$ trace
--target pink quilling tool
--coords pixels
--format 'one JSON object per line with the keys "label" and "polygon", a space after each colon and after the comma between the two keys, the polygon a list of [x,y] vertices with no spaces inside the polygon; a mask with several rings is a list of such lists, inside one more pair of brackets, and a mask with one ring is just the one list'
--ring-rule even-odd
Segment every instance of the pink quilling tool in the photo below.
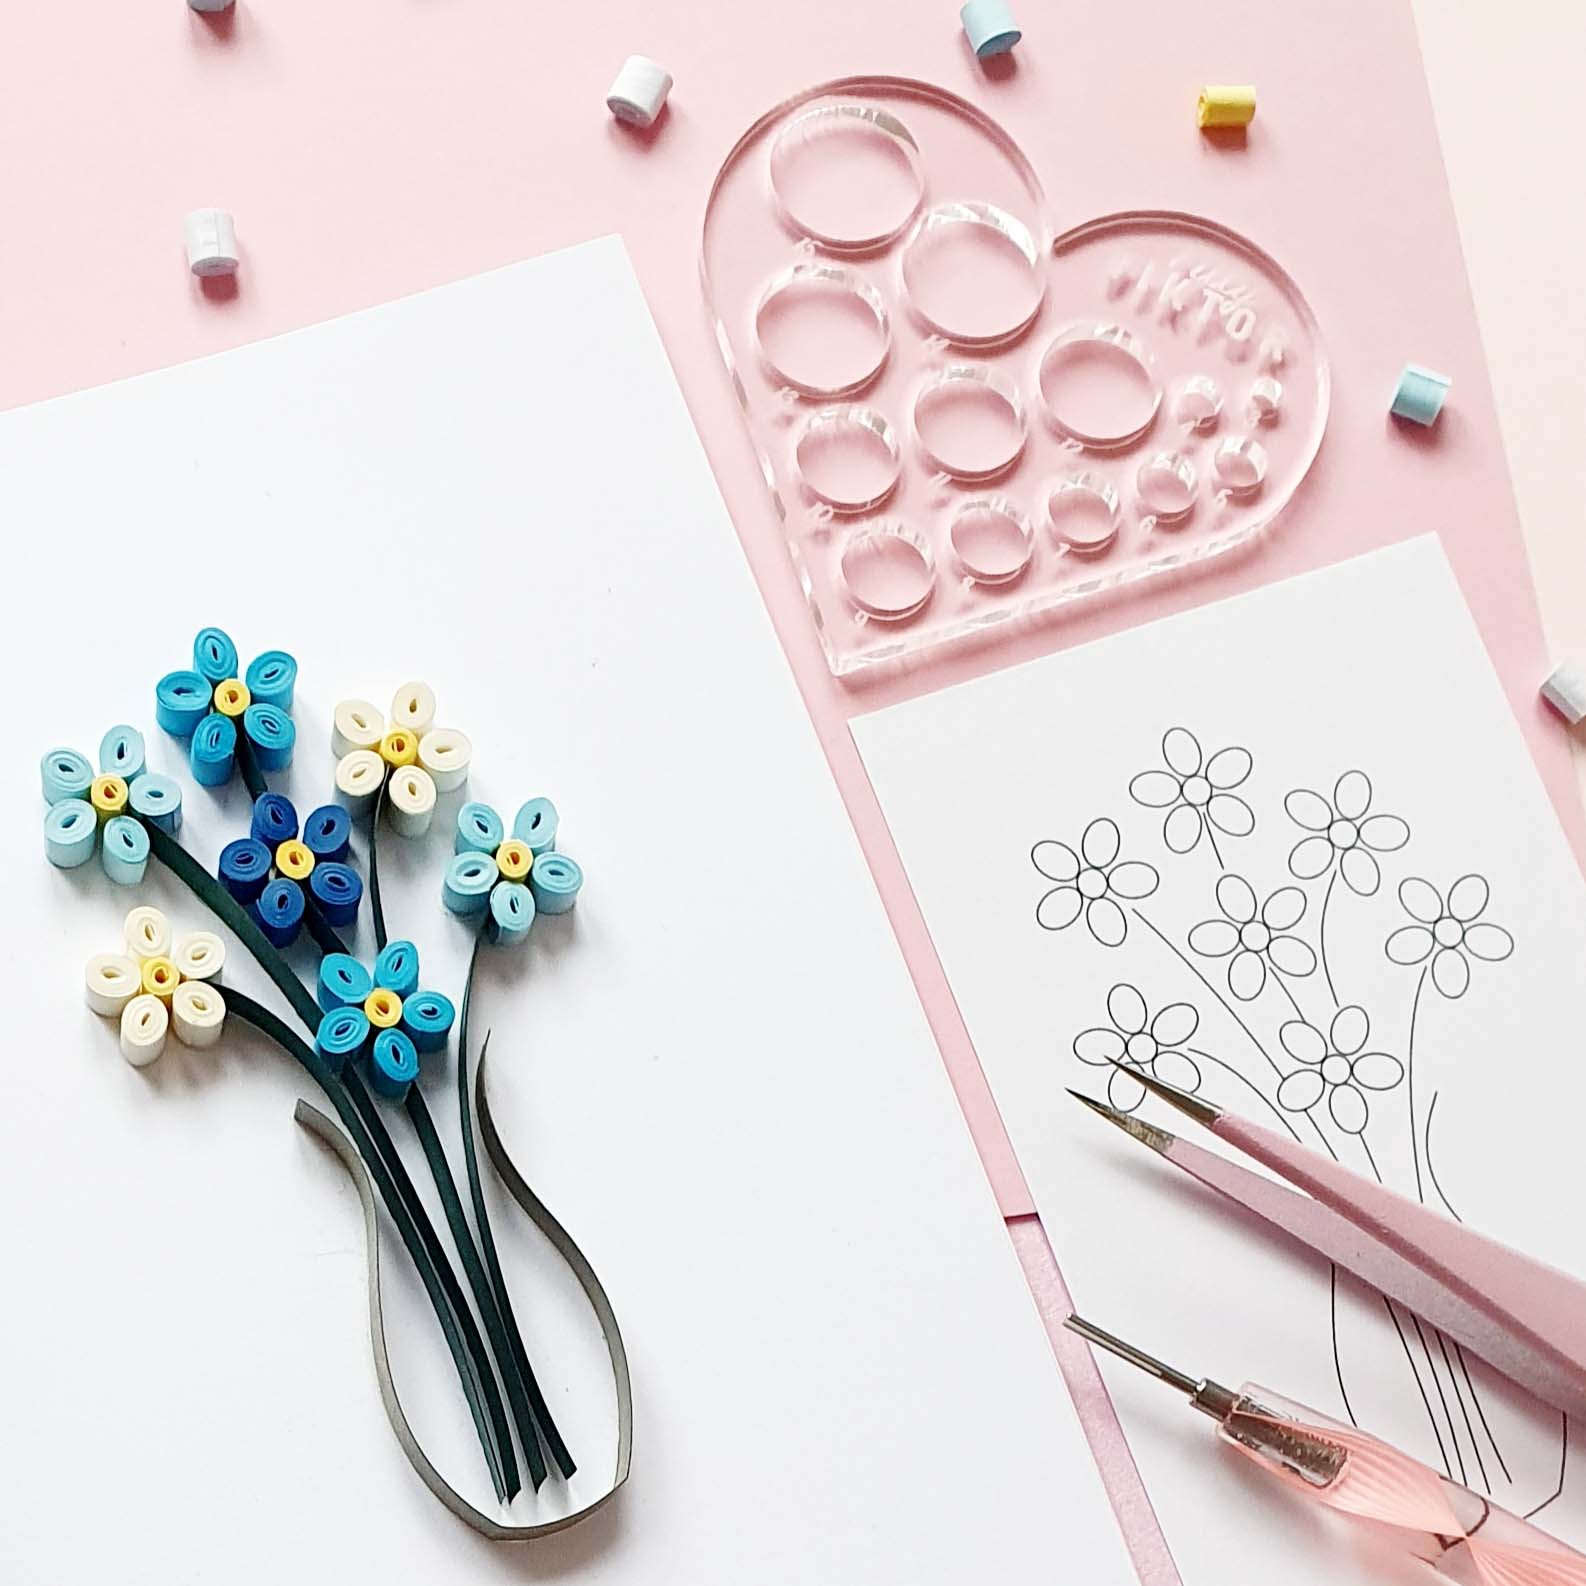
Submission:
{"label": "pink quilling tool", "polygon": [[1459,1586],[1582,1586],[1586,1581],[1586,1558],[1533,1525],[1373,1436],[1250,1383],[1235,1391],[1209,1379],[1195,1379],[1073,1314],[1066,1325],[1085,1339],[1184,1393],[1192,1407],[1213,1418],[1224,1441],[1297,1494],[1385,1533],[1439,1578]]}

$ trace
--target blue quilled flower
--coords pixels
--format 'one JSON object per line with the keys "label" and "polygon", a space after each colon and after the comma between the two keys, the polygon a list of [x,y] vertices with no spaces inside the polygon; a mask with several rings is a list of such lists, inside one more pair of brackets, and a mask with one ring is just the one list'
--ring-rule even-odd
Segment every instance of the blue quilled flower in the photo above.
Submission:
{"label": "blue quilled flower", "polygon": [[475,801],[464,805],[458,813],[453,856],[443,881],[443,901],[448,910],[463,918],[485,918],[487,933],[498,943],[519,944],[525,940],[537,914],[562,914],[573,908],[583,881],[583,872],[574,860],[555,851],[559,815],[548,799],[534,798],[518,810],[510,837],[500,815],[489,805]]}
{"label": "blue quilled flower", "polygon": [[372,971],[349,953],[329,953],[321,960],[316,995],[323,1014],[315,1042],[320,1055],[338,1071],[349,1061],[367,1055],[369,1086],[387,1100],[402,1101],[419,1072],[420,1056],[443,1050],[456,1017],[453,1004],[444,994],[419,988],[419,952],[411,941],[390,941],[377,956]]}
{"label": "blue quilled flower", "polygon": [[290,654],[276,650],[263,652],[241,674],[237,649],[229,635],[215,627],[202,629],[194,641],[192,669],[169,672],[156,684],[156,717],[161,728],[177,737],[190,740],[189,759],[194,780],[203,786],[223,786],[232,776],[239,745],[239,726],[260,772],[282,771],[291,763],[296,731],[290,713],[298,665]]}
{"label": "blue quilled flower", "polygon": [[43,796],[48,806],[44,824],[46,856],[60,869],[77,868],[99,852],[106,873],[119,884],[135,885],[143,878],[149,853],[149,841],[144,822],[174,833],[181,822],[181,790],[173,779],[146,772],[144,737],[133,727],[122,725],[111,728],[100,744],[98,773],[89,758],[73,748],[57,747],[44,754],[40,765]]}
{"label": "blue quilled flower", "polygon": [[351,824],[347,811],[338,805],[324,805],[310,812],[300,825],[293,802],[280,794],[267,791],[254,801],[249,837],[226,844],[219,857],[218,876],[232,897],[248,908],[273,946],[287,948],[296,940],[311,908],[324,924],[336,929],[354,924],[363,894],[363,882],[347,861]]}

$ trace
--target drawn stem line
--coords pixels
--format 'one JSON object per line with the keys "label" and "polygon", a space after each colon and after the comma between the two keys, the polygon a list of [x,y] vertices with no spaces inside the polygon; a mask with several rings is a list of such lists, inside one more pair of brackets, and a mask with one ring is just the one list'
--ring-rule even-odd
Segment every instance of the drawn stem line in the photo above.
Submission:
{"label": "drawn stem line", "polygon": [[1493,1492],[1472,1424],[1448,1350],[1446,1339],[1440,1332],[1435,1332],[1441,1355],[1458,1403],[1467,1434],[1471,1442],[1474,1455],[1484,1488],[1489,1496]]}
{"label": "drawn stem line", "polygon": [[1192,1056],[1219,1067],[1250,1090],[1267,1108],[1296,1143],[1302,1143],[1300,1137],[1281,1109],[1252,1081],[1227,1061],[1200,1049],[1186,1047],[1186,1051]]}
{"label": "drawn stem line", "polygon": [[1319,954],[1330,996],[1336,1009],[1341,1006],[1330,970],[1326,946],[1326,929],[1329,906],[1338,877],[1338,871],[1336,867],[1331,871],[1321,907],[1318,931],[1318,944]]}
{"label": "drawn stem line", "polygon": [[1406,1078],[1411,1142],[1417,1198],[1421,1203],[1425,1202],[1421,1168],[1414,1090],[1415,1037],[1419,1006],[1428,971],[1423,968],[1418,979],[1413,999],[1407,1046]]}
{"label": "drawn stem line", "polygon": [[1271,969],[1271,978],[1283,993],[1300,1022],[1308,1022],[1303,1011],[1297,1002],[1281,971],[1274,965]]}
{"label": "drawn stem line", "polygon": [[1414,1378],[1434,1434],[1445,1471],[1451,1478],[1452,1474],[1438,1425],[1418,1367],[1392,1303],[1386,1296],[1381,1296],[1384,1306],[1398,1336]]}

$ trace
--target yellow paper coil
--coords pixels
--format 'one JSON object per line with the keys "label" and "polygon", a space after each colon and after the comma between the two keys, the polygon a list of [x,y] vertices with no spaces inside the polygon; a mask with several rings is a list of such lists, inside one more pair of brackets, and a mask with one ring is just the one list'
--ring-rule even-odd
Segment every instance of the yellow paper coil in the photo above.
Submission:
{"label": "yellow paper coil", "polygon": [[1209,85],[1201,88],[1197,109],[1197,123],[1200,128],[1224,128],[1248,126],[1254,118],[1256,107],[1256,91],[1253,85]]}

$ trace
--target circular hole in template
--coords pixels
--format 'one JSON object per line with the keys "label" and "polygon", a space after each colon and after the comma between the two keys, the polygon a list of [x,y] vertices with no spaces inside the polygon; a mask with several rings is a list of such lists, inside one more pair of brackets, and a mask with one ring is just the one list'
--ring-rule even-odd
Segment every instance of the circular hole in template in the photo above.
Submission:
{"label": "circular hole in template", "polygon": [[958,562],[969,577],[983,584],[1004,584],[1018,577],[1029,566],[1034,550],[1033,535],[1027,520],[1007,502],[999,498],[986,498],[966,503],[954,517],[949,532],[949,539]]}
{"label": "circular hole in template", "polygon": [[1116,324],[1075,324],[1060,332],[1042,355],[1037,382],[1051,420],[1063,434],[1087,446],[1106,450],[1128,445],[1144,434],[1154,420],[1162,397],[1143,346],[1133,334]]}
{"label": "circular hole in template", "polygon": [[861,530],[850,539],[841,556],[841,571],[851,601],[859,610],[877,618],[896,621],[913,615],[923,607],[930,595],[934,576],[930,554],[924,543],[910,531],[896,524]]}
{"label": "circular hole in template", "polygon": [[1267,470],[1267,455],[1261,444],[1248,437],[1241,436],[1227,439],[1218,446],[1213,459],[1213,469],[1220,484],[1233,495],[1253,494],[1263,484]]}
{"label": "circular hole in template", "polygon": [[994,206],[978,202],[956,202],[933,207],[921,219],[902,256],[902,279],[914,310],[929,328],[954,343],[988,347],[1014,338],[1030,325],[1041,305],[1045,287],[1036,241],[1020,221]]}
{"label": "circular hole in template", "polygon": [[986,479],[1004,470],[1018,458],[1025,444],[1027,420],[1016,394],[983,368],[953,365],[931,380],[916,397],[913,413],[915,434],[928,461],[943,472],[961,479]]}
{"label": "circular hole in template", "polygon": [[1213,427],[1221,413],[1222,397],[1217,384],[1208,376],[1196,375],[1185,381],[1174,400],[1172,412],[1175,420],[1199,430],[1205,430]]}
{"label": "circular hole in template", "polygon": [[1047,499],[1047,514],[1052,533],[1060,545],[1081,553],[1092,554],[1104,551],[1115,539],[1119,529],[1120,507],[1116,492],[1102,476],[1087,472],[1065,476],[1050,488]]}
{"label": "circular hole in template", "polygon": [[1177,452],[1160,452],[1143,463],[1138,471],[1136,482],[1139,501],[1143,507],[1160,521],[1171,523],[1187,516],[1195,504],[1197,479],[1196,470],[1188,458]]}
{"label": "circular hole in template", "polygon": [[917,213],[925,191],[918,146],[905,125],[891,114],[874,106],[831,104],[811,109],[786,125],[772,144],[769,157],[770,186],[784,215],[799,232],[831,248],[854,250],[880,246],[900,234]]}
{"label": "circular hole in template", "polygon": [[885,364],[890,344],[890,326],[884,305],[874,290],[846,270],[824,265],[800,264],[776,278],[763,294],[755,315],[755,329],[763,357],[772,375],[802,393],[821,396],[841,396],[867,384]]}
{"label": "circular hole in template", "polygon": [[817,499],[841,511],[860,511],[876,505],[889,494],[899,480],[900,451],[886,418],[869,408],[825,408],[812,415],[795,444],[795,462],[805,486]]}

